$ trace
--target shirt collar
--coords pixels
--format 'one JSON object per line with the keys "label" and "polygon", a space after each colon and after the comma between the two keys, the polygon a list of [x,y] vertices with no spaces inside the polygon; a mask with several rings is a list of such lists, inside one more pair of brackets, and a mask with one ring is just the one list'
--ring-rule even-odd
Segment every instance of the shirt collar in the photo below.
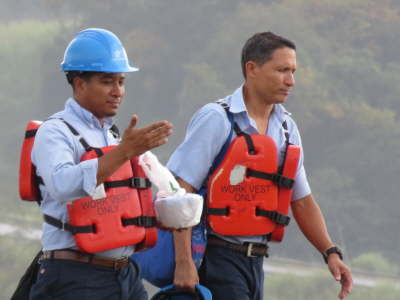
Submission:
{"label": "shirt collar", "polygon": [[[246,112],[247,115],[249,113],[248,112],[244,102],[243,95],[243,84],[232,94],[231,99],[231,101],[229,109],[230,112],[235,113],[239,113]],[[285,120],[286,116],[287,115],[291,115],[282,104],[274,104],[273,111],[272,109],[271,115],[273,115],[283,122]]]}
{"label": "shirt collar", "polygon": [[274,104],[273,110],[272,112],[278,119],[281,122],[285,121],[286,117],[286,116],[290,116],[292,114],[288,111],[287,111],[285,107],[281,104]]}
{"label": "shirt collar", "polygon": [[[97,117],[95,117],[92,113],[81,106],[80,105],[74,98],[69,98],[66,103],[65,108],[68,112],[68,110],[73,112],[79,118],[86,123],[91,127],[103,128],[100,123],[100,122]],[[105,120],[103,129],[107,129],[108,130],[113,124],[113,118],[108,116]]]}
{"label": "shirt collar", "polygon": [[235,113],[247,112],[247,109],[244,102],[243,95],[243,85],[242,85],[237,89],[235,91],[231,97],[231,101],[229,109],[230,112]]}

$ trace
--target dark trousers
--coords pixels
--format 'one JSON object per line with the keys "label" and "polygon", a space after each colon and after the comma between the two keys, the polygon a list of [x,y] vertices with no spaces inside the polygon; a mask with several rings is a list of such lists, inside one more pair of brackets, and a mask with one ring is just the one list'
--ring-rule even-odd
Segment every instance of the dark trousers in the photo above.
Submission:
{"label": "dark trousers", "polygon": [[213,300],[263,300],[263,283],[264,279],[263,264],[263,257],[248,257],[243,254],[224,247],[212,245],[207,245],[205,256],[199,271],[200,283],[210,289],[213,296]]}
{"label": "dark trousers", "polygon": [[110,268],[98,266],[92,264],[66,260],[43,260],[39,269],[38,278],[36,283],[32,287],[30,295],[30,300],[48,300],[52,299],[63,300],[143,300],[148,299],[147,293],[144,288],[141,280],[138,266],[132,262],[120,270],[114,270]]}

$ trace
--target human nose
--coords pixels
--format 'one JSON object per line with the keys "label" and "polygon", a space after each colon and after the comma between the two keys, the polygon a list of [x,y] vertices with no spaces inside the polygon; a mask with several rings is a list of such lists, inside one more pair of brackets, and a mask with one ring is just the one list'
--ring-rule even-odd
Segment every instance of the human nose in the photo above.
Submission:
{"label": "human nose", "polygon": [[115,83],[114,85],[113,83],[112,95],[116,97],[123,97],[124,93],[125,93],[125,89],[124,85],[123,85],[119,83]]}
{"label": "human nose", "polygon": [[295,81],[294,74],[292,73],[288,73],[286,77],[285,78],[285,83],[286,85],[291,87],[295,85]]}

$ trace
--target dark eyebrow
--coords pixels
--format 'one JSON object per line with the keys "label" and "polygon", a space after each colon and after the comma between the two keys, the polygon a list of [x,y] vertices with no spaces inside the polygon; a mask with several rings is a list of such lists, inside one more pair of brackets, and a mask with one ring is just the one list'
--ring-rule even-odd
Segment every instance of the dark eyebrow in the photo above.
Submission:
{"label": "dark eyebrow", "polygon": [[[117,75],[114,73],[104,73],[99,77],[102,79],[114,79]],[[126,75],[124,74],[119,75],[122,77],[119,79],[125,79],[126,77]]]}

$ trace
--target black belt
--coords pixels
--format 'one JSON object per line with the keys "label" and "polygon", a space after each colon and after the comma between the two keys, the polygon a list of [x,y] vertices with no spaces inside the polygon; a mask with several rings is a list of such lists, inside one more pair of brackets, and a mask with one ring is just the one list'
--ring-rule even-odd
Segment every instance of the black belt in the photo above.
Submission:
{"label": "black belt", "polygon": [[208,240],[207,242],[209,245],[225,247],[241,253],[249,257],[259,257],[263,256],[268,257],[268,246],[264,244],[260,243],[258,243],[246,242],[242,244],[232,243],[212,235],[208,236]]}
{"label": "black belt", "polygon": [[40,260],[69,260],[83,262],[92,264],[104,267],[112,268],[115,270],[119,270],[123,268],[129,264],[129,259],[126,257],[116,259],[104,257],[101,257],[71,249],[65,249],[67,250],[62,250],[44,251],[42,256],[41,256]]}

